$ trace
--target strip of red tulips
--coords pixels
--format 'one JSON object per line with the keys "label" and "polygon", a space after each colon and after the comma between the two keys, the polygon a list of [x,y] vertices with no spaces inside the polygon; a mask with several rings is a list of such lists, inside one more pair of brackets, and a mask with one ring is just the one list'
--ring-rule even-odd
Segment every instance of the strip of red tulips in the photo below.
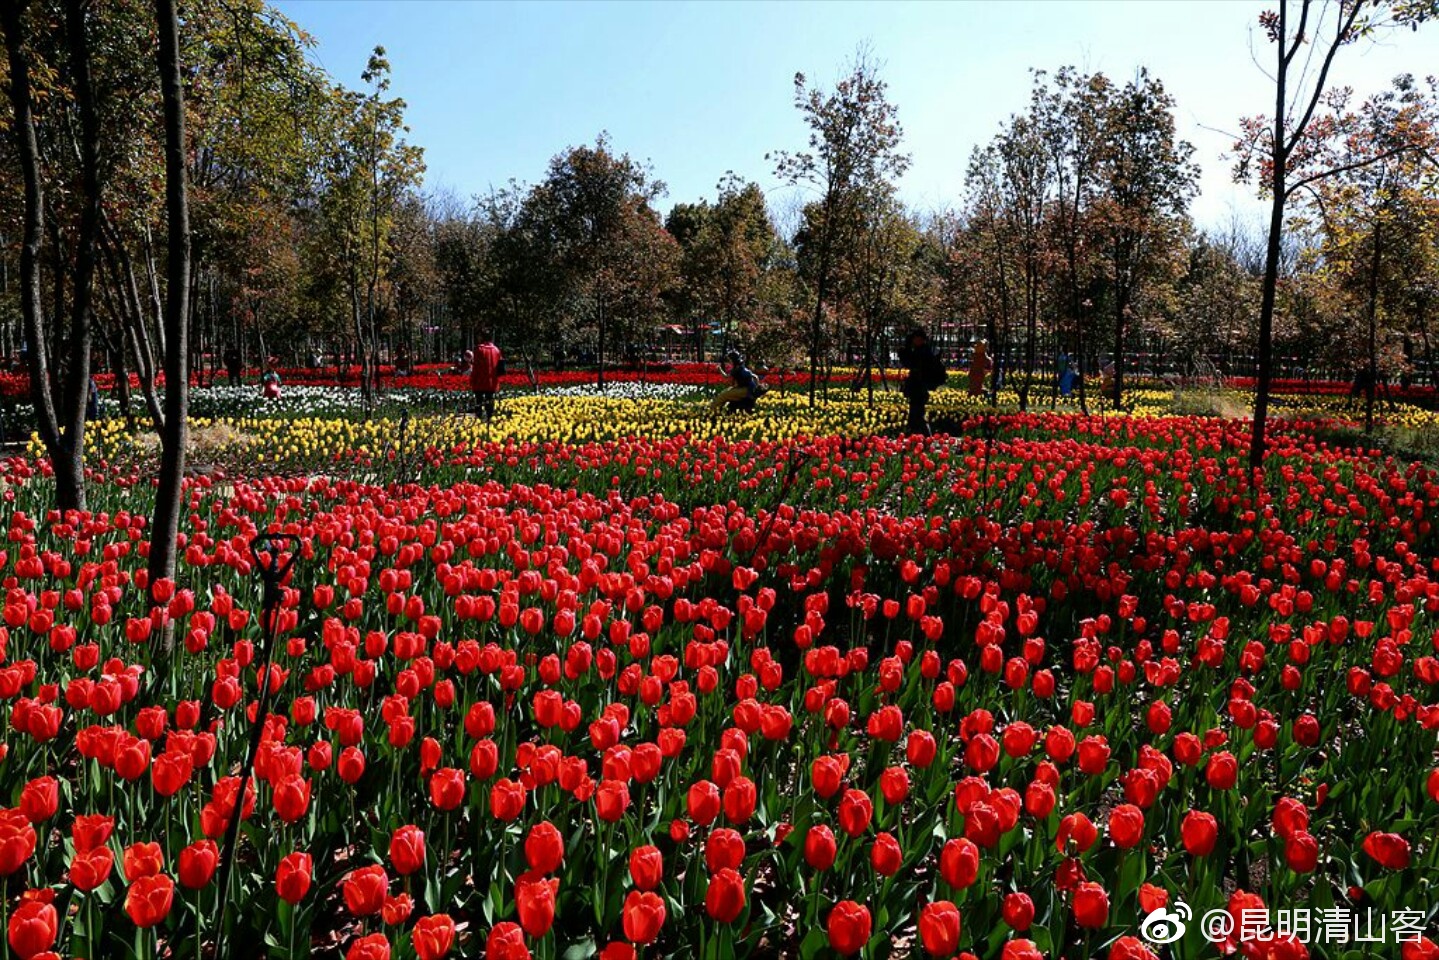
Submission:
{"label": "strip of red tulips", "polygon": [[[226,941],[246,956],[434,957],[832,955],[1147,957],[1136,930],[1145,912],[1180,898],[1192,907],[1431,908],[1439,808],[1439,594],[1432,528],[1439,478],[1419,467],[1322,446],[1296,427],[1281,436],[1263,493],[1246,483],[1241,427],[1202,420],[1136,421],[1022,417],[958,441],[816,439],[772,444],[637,440],[579,448],[514,444],[432,453],[421,484],[384,489],[331,479],[197,480],[191,487],[181,573],[147,602],[143,482],[96,477],[93,515],[49,513],[32,463],[8,463],[1,695],[7,705],[0,840],[8,946],[15,956],[206,956],[228,897]],[[269,529],[297,537],[299,561],[283,593],[277,647],[265,661],[248,538]],[[276,695],[250,785],[241,767],[261,683]],[[244,824],[233,890],[217,890],[223,830],[238,803]],[[1223,943],[1247,956],[1305,956],[1301,943]],[[1215,955],[1194,928],[1173,955]],[[1427,941],[1404,946],[1406,959],[1436,955]]]}

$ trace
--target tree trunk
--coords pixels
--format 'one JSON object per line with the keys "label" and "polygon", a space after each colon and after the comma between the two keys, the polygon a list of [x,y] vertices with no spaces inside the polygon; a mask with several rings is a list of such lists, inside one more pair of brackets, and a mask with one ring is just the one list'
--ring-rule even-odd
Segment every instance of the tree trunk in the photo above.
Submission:
{"label": "tree trunk", "polygon": [[1033,251],[1029,250],[1026,255],[1025,275],[1026,289],[1026,331],[1024,380],[1019,390],[1019,407],[1022,413],[1028,410],[1030,389],[1036,364],[1036,351],[1038,300],[1038,277]]}
{"label": "tree trunk", "polygon": [[604,377],[605,369],[606,327],[606,320],[604,302],[602,297],[596,296],[597,333],[597,385],[602,391],[605,385]]}
{"label": "tree trunk", "polygon": [[188,439],[188,328],[190,281],[190,237],[185,140],[185,105],[179,53],[179,27],[174,0],[154,0],[159,40],[157,57],[164,111],[167,240],[167,276],[164,310],[166,392],[165,397],[165,428],[161,435],[162,452],[151,537],[148,570],[152,602],[158,580],[175,577],[176,549]]}
{"label": "tree trunk", "polygon": [[121,333],[122,345],[127,336],[135,359],[140,388],[155,431],[161,434],[164,426],[164,416],[156,390],[156,372],[154,354],[130,256],[117,234],[106,240],[102,232],[102,249],[113,284],[117,288],[116,301],[123,310],[124,328]]}
{"label": "tree trunk", "polygon": [[1260,471],[1265,452],[1268,407],[1273,371],[1273,325],[1286,198],[1286,178],[1287,152],[1285,148],[1285,120],[1288,61],[1285,54],[1285,41],[1287,22],[1287,2],[1281,0],[1279,7],[1279,40],[1277,44],[1276,101],[1271,162],[1271,205],[1269,231],[1266,247],[1265,269],[1261,287],[1261,307],[1258,336],[1255,404],[1253,412],[1250,457],[1250,471]]}
{"label": "tree trunk", "polygon": [[[811,324],[810,339],[810,372],[809,401],[811,408],[817,404],[817,386],[824,300],[827,293],[829,265],[829,246],[832,241],[827,235],[820,250],[820,261],[816,284],[816,302]],[[826,214],[826,235],[832,228],[832,216],[827,205]]]}
{"label": "tree trunk", "polygon": [[1375,398],[1377,389],[1377,308],[1379,296],[1379,278],[1381,262],[1381,229],[1379,220],[1376,216],[1373,232],[1367,311],[1367,382],[1365,416],[1365,434],[1371,434],[1373,430]]}
{"label": "tree trunk", "polygon": [[1425,313],[1421,309],[1420,316],[1420,331],[1424,346],[1425,360],[1430,386],[1439,387],[1439,370],[1436,366]]}
{"label": "tree trunk", "polygon": [[89,380],[72,377],[64,384],[65,410],[78,406],[82,413],[81,430],[73,433],[59,422],[52,390],[47,326],[44,314],[40,260],[45,225],[40,157],[33,116],[30,71],[23,20],[27,4],[20,2],[0,3],[0,26],[3,30],[9,69],[9,92],[13,114],[11,123],[21,167],[24,197],[23,224],[20,264],[21,304],[29,373],[38,429],[52,463],[56,484],[56,503],[61,510],[85,508],[85,488],[83,470],[83,410]]}
{"label": "tree trunk", "polygon": [[1126,288],[1122,286],[1116,291],[1115,304],[1115,316],[1113,358],[1114,365],[1113,402],[1116,411],[1122,410],[1124,366],[1124,345],[1126,318],[1129,296]]}
{"label": "tree trunk", "polygon": [[360,364],[360,381],[362,404],[365,417],[368,421],[371,407],[370,393],[371,387],[371,371],[370,354],[365,345],[366,337],[359,299],[359,291],[358,266],[352,261],[350,273],[350,283],[352,315],[355,337]]}
{"label": "tree trunk", "polygon": [[84,5],[78,0],[66,0],[66,18],[76,102],[81,120],[79,148],[81,164],[81,215],[74,255],[68,361],[62,428],[70,462],[66,472],[73,474],[79,495],[77,504],[83,507],[84,434],[89,396],[92,335],[91,319],[96,262],[96,247],[100,225],[99,130],[89,72],[90,58]]}

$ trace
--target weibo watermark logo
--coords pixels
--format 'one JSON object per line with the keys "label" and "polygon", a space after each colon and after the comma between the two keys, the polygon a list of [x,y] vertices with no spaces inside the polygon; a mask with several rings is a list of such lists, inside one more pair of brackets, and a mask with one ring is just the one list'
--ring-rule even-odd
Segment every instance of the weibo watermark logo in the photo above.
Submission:
{"label": "weibo watermark logo", "polygon": [[1184,901],[1176,901],[1171,909],[1161,907],[1147,914],[1140,925],[1140,933],[1143,938],[1151,943],[1160,945],[1174,943],[1185,935],[1188,923],[1192,918],[1192,910]]}

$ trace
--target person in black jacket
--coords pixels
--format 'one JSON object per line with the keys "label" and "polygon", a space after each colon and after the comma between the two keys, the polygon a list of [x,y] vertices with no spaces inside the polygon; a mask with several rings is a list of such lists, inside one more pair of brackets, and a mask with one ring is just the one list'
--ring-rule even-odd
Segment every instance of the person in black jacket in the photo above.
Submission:
{"label": "person in black jacket", "polygon": [[909,335],[904,346],[899,351],[899,359],[907,371],[901,390],[908,399],[908,418],[906,429],[908,433],[929,436],[933,434],[927,422],[927,406],[931,391],[943,382],[945,373],[942,363],[930,344],[926,333],[921,329],[915,329]]}
{"label": "person in black jacket", "polygon": [[726,355],[728,366],[722,365],[718,368],[721,374],[727,376],[732,382],[732,386],[714,397],[710,406],[710,414],[716,414],[726,405],[735,410],[747,408],[751,409],[761,393],[759,378],[746,364],[739,351],[731,350]]}

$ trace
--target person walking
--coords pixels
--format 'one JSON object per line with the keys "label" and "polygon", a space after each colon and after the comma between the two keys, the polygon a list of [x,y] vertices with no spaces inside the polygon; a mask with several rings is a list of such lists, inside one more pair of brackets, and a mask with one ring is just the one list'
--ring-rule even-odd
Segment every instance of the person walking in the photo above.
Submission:
{"label": "person walking", "polygon": [[927,407],[931,391],[944,383],[947,373],[940,359],[933,349],[924,330],[916,328],[910,334],[898,353],[900,361],[907,371],[901,390],[908,400],[907,433],[931,436],[932,432],[927,420]]}
{"label": "person walking", "polygon": [[224,362],[230,386],[239,386],[242,378],[242,359],[239,349],[231,344],[224,353]]}
{"label": "person walking", "polygon": [[973,397],[982,396],[985,380],[991,366],[987,351],[987,346],[985,340],[977,340],[974,346],[968,374],[968,394]]}
{"label": "person walking", "polygon": [[1078,375],[1071,364],[1069,356],[1062,352],[1058,358],[1057,390],[1060,397],[1066,399],[1072,396],[1078,381]]}
{"label": "person walking", "polygon": [[487,423],[492,420],[495,409],[495,400],[499,385],[499,379],[502,372],[503,356],[499,348],[492,341],[490,334],[485,334],[473,353],[473,361],[470,371],[470,383],[476,399],[476,414],[483,416]]}
{"label": "person walking", "polygon": [[277,358],[271,357],[266,360],[261,380],[262,396],[266,399],[279,399],[281,395],[281,378],[276,368]]}

